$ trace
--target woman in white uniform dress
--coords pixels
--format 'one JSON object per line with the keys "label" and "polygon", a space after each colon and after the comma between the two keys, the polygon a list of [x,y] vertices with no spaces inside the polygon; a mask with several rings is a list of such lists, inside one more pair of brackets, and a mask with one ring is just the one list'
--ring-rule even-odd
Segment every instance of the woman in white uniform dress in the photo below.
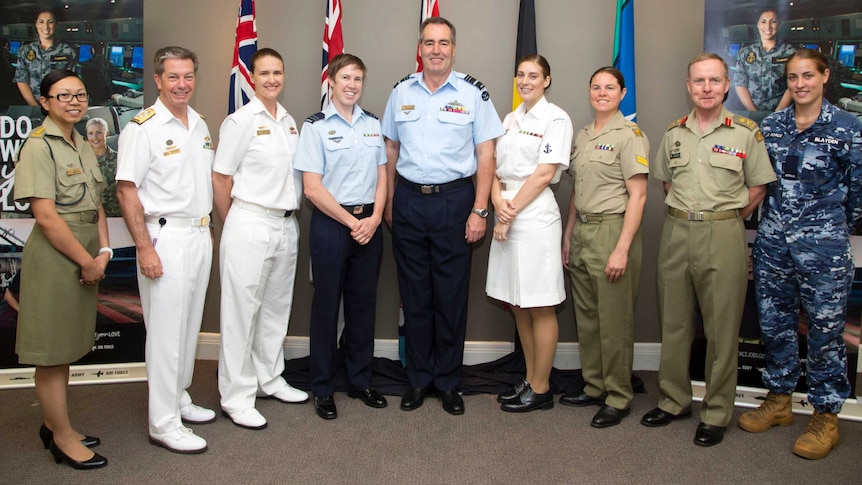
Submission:
{"label": "woman in white uniform dress", "polygon": [[568,165],[573,133],[572,121],[563,110],[545,100],[544,93],[551,83],[550,68],[546,59],[539,55],[529,55],[519,62],[516,77],[518,92],[524,102],[504,119],[505,134],[498,139],[496,149],[497,165],[495,181],[492,185],[492,200],[497,221],[494,230],[489,259],[486,292],[490,297],[510,303],[525,356],[527,373],[524,380],[498,396],[503,411],[522,412],[553,408],[553,395],[548,384],[557,343],[558,329],[554,307],[566,298],[557,242],[562,234],[560,211],[549,185],[558,181],[561,173]]}

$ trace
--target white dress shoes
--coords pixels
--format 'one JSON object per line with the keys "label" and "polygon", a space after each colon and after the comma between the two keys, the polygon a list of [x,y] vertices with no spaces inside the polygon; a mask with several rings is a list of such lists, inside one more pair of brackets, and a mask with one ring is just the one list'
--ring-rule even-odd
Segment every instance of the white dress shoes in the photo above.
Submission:
{"label": "white dress shoes", "polygon": [[248,429],[257,430],[264,429],[267,425],[267,420],[254,408],[248,408],[235,413],[229,413],[223,410],[222,412],[224,416],[228,418],[237,426]]}
{"label": "white dress shoes", "polygon": [[213,410],[201,407],[192,403],[179,409],[182,421],[187,424],[206,424],[214,422],[216,419],[216,415]]}
{"label": "white dress shoes", "polygon": [[185,454],[198,454],[207,451],[207,443],[205,439],[194,434],[191,429],[182,426],[173,431],[165,433],[155,433],[151,432],[149,436],[149,442],[154,445],[159,446],[176,453]]}
{"label": "white dress shoes", "polygon": [[301,404],[309,402],[309,395],[305,392],[288,385],[287,385],[268,397],[271,397],[285,403],[296,404]]}

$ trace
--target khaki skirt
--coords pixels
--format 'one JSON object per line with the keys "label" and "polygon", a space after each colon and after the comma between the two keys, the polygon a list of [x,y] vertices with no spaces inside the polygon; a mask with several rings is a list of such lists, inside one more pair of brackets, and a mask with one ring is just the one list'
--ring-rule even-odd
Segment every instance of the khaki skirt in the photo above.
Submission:
{"label": "khaki skirt", "polygon": [[[79,285],[80,267],[52,246],[38,225],[34,224],[33,229],[24,247],[21,271],[20,311],[18,316],[16,350],[21,364],[47,366],[67,364],[78,360],[91,351],[95,338],[96,311],[98,298],[98,285]],[[91,255],[97,255],[99,245],[97,224],[84,222],[66,222],[74,236]]]}

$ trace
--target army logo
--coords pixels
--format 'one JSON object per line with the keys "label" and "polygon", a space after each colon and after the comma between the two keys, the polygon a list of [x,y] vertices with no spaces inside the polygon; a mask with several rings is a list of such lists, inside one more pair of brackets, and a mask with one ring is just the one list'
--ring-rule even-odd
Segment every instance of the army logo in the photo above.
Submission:
{"label": "army logo", "polygon": [[749,53],[745,59],[748,64],[751,64],[755,62],[756,60],[756,56],[754,52],[749,52]]}
{"label": "army logo", "polygon": [[27,54],[26,58],[27,58],[28,61],[32,61],[35,60],[36,55],[34,50],[30,50]]}

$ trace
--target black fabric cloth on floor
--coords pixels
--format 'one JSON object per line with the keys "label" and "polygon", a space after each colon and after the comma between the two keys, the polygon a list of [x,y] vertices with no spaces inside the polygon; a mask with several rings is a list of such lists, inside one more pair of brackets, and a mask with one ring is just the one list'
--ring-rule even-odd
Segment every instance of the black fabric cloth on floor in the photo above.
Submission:
{"label": "black fabric cloth on floor", "polygon": [[[496,394],[501,393],[521,380],[526,373],[523,354],[517,350],[494,361],[480,364],[462,366],[462,380],[458,390],[465,395],[470,395],[483,393]],[[375,357],[372,362],[371,386],[377,389],[383,395],[400,396],[409,389],[409,385],[406,372],[400,361]],[[574,370],[561,370],[554,368],[551,373],[550,382],[552,392],[556,394],[580,392],[585,386],[580,369]],[[285,361],[285,369],[282,375],[292,386],[308,391],[310,387],[309,357],[297,358]],[[339,359],[337,370],[333,378],[333,387],[336,392],[347,392],[350,387],[342,360]],[[635,393],[646,393],[643,381],[633,373],[632,383]]]}

